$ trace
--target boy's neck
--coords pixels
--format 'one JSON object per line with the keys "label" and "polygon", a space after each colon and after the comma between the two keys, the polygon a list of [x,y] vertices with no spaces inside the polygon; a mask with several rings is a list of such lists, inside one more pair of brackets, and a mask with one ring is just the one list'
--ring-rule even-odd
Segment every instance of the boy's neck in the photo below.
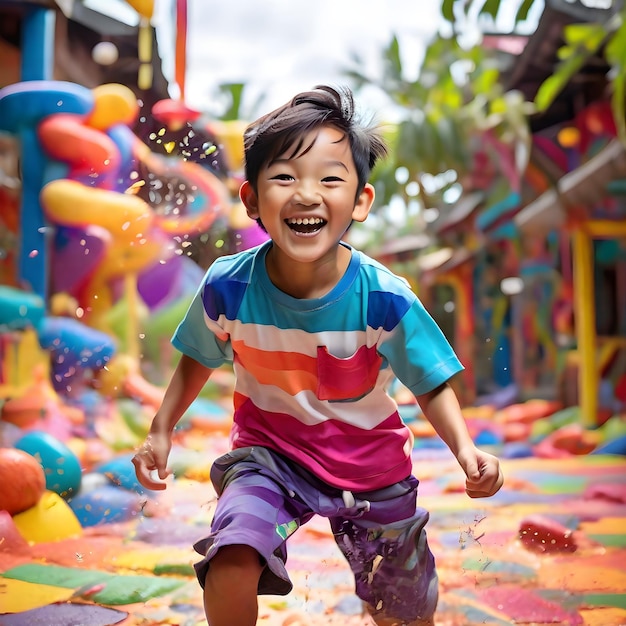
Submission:
{"label": "boy's neck", "polygon": [[270,280],[281,291],[295,298],[302,299],[314,299],[322,297],[331,291],[344,275],[350,262],[351,254],[350,250],[342,245],[338,245],[334,255],[313,263],[299,263],[283,255],[279,249],[273,245],[269,250],[266,257],[266,270]]}

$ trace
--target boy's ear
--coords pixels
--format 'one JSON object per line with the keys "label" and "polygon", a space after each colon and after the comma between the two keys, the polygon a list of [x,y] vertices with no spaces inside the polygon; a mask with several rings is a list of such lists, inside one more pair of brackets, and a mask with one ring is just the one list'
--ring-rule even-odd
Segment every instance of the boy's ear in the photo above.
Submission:
{"label": "boy's ear", "polygon": [[250,218],[254,220],[258,219],[259,216],[258,211],[258,197],[251,184],[247,180],[242,183],[239,191],[239,195],[242,202],[246,208],[247,213]]}
{"label": "boy's ear", "polygon": [[358,198],[353,211],[352,218],[354,221],[361,222],[365,221],[373,204],[375,196],[375,191],[373,185],[366,183]]}

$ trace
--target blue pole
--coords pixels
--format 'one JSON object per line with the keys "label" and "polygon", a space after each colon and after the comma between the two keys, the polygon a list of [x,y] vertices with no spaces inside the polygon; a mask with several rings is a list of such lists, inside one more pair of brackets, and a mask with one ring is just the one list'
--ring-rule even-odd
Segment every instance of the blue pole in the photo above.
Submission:
{"label": "blue pole", "polygon": [[54,55],[54,34],[56,14],[54,10],[42,8],[34,8],[25,13],[22,23],[21,52],[21,81],[38,80],[49,80],[53,79]]}
{"label": "blue pole", "polygon": [[[20,228],[21,238],[18,265],[19,282],[24,288],[28,288],[46,300],[47,294],[49,258],[48,231],[46,220],[38,197],[43,184],[43,160],[34,129],[25,129],[20,133],[22,162],[22,201],[20,209]],[[21,62],[21,81],[51,80],[53,75],[55,11],[38,7],[26,12],[22,21]]]}

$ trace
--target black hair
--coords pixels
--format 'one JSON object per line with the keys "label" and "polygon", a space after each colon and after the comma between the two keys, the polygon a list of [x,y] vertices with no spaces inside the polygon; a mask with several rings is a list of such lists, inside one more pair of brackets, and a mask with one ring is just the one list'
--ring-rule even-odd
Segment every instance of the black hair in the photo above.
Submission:
{"label": "black hair", "polygon": [[357,197],[362,191],[376,162],[387,154],[387,147],[377,128],[373,124],[364,122],[356,114],[353,95],[350,89],[344,87],[336,89],[330,86],[320,85],[309,91],[300,93],[280,107],[266,114],[248,126],[244,134],[245,177],[256,192],[259,173],[264,165],[289,152],[292,157],[309,150],[312,146],[303,146],[303,139],[308,133],[323,126],[330,125],[345,133],[349,142],[358,177]]}

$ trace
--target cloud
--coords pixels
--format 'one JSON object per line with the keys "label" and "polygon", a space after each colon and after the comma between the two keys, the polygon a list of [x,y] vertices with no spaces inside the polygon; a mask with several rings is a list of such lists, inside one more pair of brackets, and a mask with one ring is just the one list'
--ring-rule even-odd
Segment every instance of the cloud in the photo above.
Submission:
{"label": "cloud", "polygon": [[[288,0],[231,0],[215,3],[204,0],[188,0],[187,70],[185,99],[188,105],[203,111],[211,111],[215,104],[213,100],[218,84],[228,82],[246,82],[244,109],[264,94],[263,110],[280,105],[297,92],[319,83],[346,84],[345,69],[351,66],[351,53],[357,53],[363,60],[365,72],[375,73],[380,65],[381,51],[395,33],[400,38],[402,49],[406,52],[405,65],[416,73],[425,47],[440,25],[439,3],[408,0],[318,0],[311,2]],[[172,40],[171,21],[162,17],[171,7],[160,10],[159,27],[163,38]],[[171,58],[165,58],[165,73],[172,64]],[[160,0],[162,5],[173,0]]]}

